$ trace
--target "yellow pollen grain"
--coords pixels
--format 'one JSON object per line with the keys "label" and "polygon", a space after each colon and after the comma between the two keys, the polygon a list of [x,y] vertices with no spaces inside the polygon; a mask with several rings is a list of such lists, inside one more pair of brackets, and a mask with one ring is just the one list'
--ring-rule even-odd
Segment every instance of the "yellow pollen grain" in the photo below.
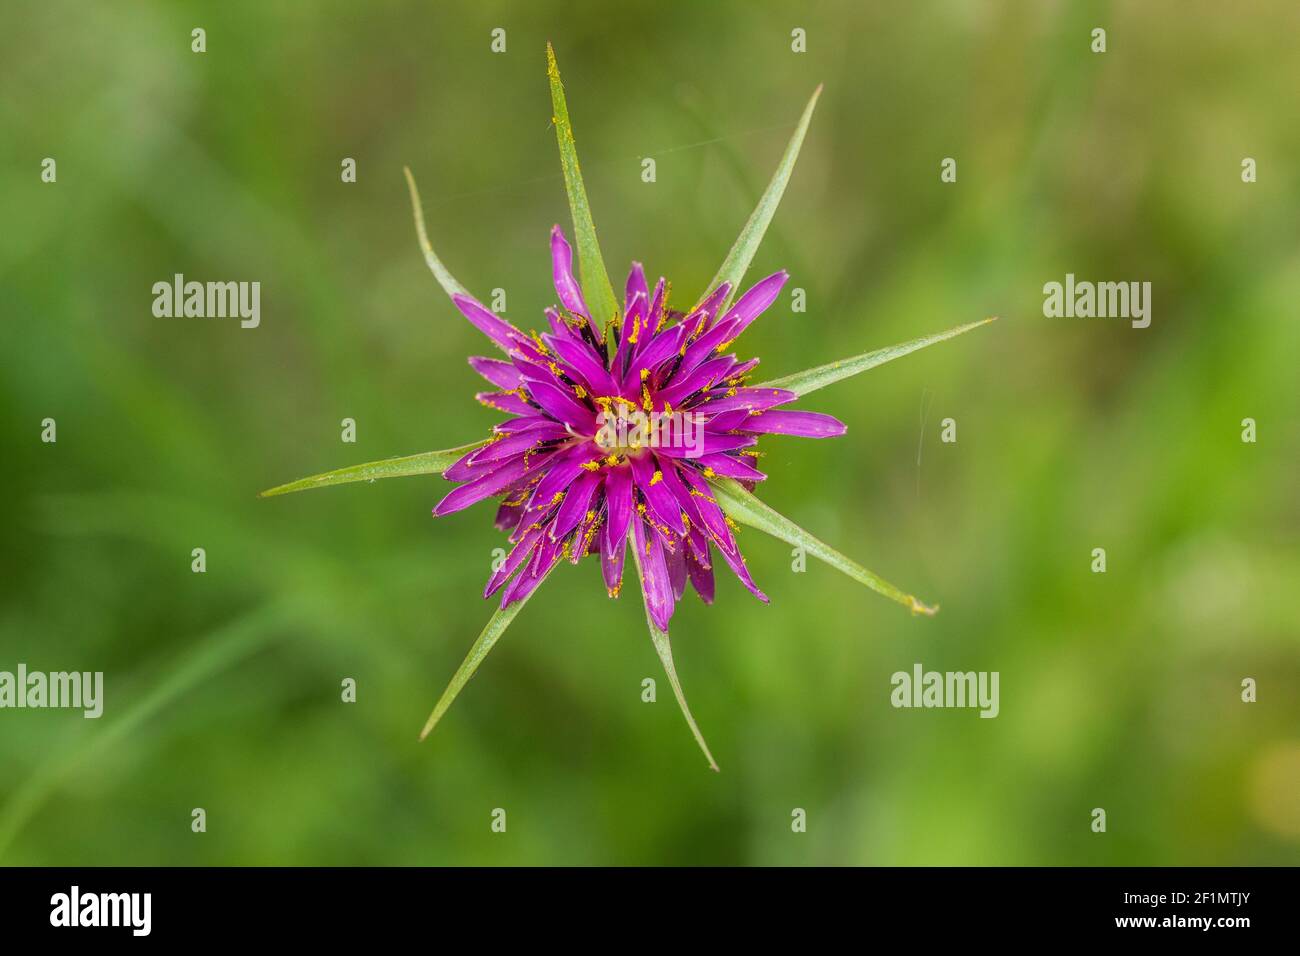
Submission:
{"label": "yellow pollen grain", "polygon": [[594,472],[600,467],[600,462],[592,461],[582,463],[580,467],[587,471]]}
{"label": "yellow pollen grain", "polygon": [[715,477],[716,475],[715,471],[710,467],[705,467],[702,472],[705,477],[710,479]]}
{"label": "yellow pollen grain", "polygon": [[583,386],[575,384],[573,388],[575,394],[577,398],[582,399],[586,397],[587,393]]}
{"label": "yellow pollen grain", "polygon": [[663,474],[661,470],[656,470],[653,475],[649,484],[653,486],[662,481],[663,481]]}

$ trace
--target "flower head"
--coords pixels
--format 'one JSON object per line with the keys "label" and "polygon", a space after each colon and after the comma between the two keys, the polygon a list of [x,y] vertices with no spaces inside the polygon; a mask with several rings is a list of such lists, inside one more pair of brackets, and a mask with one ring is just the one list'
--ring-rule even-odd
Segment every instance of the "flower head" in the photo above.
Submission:
{"label": "flower head", "polygon": [[805,394],[984,325],[986,319],[758,384],[748,379],[758,360],[741,361],[729,351],[733,343],[775,300],[788,277],[784,271],[765,277],[731,303],[785,190],[822,88],[814,91],[769,185],[701,300],[687,312],[671,309],[665,279],[650,289],[640,263],[633,263],[620,309],[600,253],[554,52],[547,53],[556,134],[575,231],[582,283],[573,274],[574,251],[557,225],[551,232],[551,257],[559,306],[544,310],[550,331],[524,333],[482,305],[453,277],[429,243],[414,179],[406,170],[418,238],[428,266],[460,312],[505,354],[505,358],[473,357],[468,362],[496,389],[478,394],[479,401],[509,416],[495,426],[490,439],[455,448],[350,466],[271,488],[263,496],[396,476],[439,474],[459,484],[436,505],[434,515],[447,515],[488,498],[499,498],[496,525],[511,536],[512,550],[487,581],[485,598],[500,593],[499,604],[424,724],[421,739],[434,728],[527,599],[560,561],[599,556],[610,597],[621,593],[628,544],[640,578],[651,638],[684,717],[713,770],[718,768],[691,713],[674,665],[667,628],[688,580],[707,604],[712,602],[717,557],[763,602],[734,538],[738,521],[798,547],[917,614],[937,611],[814,537],[751,494],[764,475],[756,466],[756,442],[766,433],[821,438],[844,434],[845,425],[829,415],[786,408]]}
{"label": "flower head", "polygon": [[829,415],[784,409],[798,397],[793,391],[745,384],[759,360],[742,361],[729,352],[731,345],[774,301],[789,276],[783,270],[762,279],[722,313],[730,286],[723,282],[687,313],[670,309],[664,278],[651,291],[641,264],[632,264],[622,311],[602,328],[591,316],[572,272],[572,251],[558,224],[550,233],[554,283],[561,306],[545,309],[549,332],[525,334],[467,295],[452,295],[456,307],[506,354],[506,359],[471,357],[470,364],[497,389],[477,395],[482,403],[511,416],[494,427],[493,441],[462,456],[443,476],[461,484],[434,507],[434,515],[449,514],[491,497],[502,498],[495,523],[509,533],[513,549],[487,582],[485,597],[499,593],[502,608],[529,595],[562,558],[599,557],[610,597],[620,594],[629,535],[640,559],[644,597],[653,623],[665,631],[689,580],[706,604],[714,599],[713,569],[718,556],[758,599],[768,600],[749,574],[729,520],[710,491],[709,478],[733,478],[751,488],[766,477],[757,467],[754,447],[761,435],[774,433],[819,438],[844,434],[844,424]]}

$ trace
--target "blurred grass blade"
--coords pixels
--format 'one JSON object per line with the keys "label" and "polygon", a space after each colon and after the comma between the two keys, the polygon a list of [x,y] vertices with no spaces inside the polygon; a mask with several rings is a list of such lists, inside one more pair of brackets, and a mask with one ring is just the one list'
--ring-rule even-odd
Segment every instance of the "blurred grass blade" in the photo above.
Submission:
{"label": "blurred grass blade", "polygon": [[146,689],[134,688],[132,694],[124,697],[122,714],[102,729],[83,736],[68,749],[45,755],[42,762],[18,783],[0,813],[0,859],[29,820],[73,774],[136,733],[164,708],[281,635],[283,627],[302,619],[301,608],[288,600],[256,608],[194,641],[170,665],[157,684]]}
{"label": "blurred grass blade", "polygon": [[553,118],[573,223],[582,291],[592,317],[601,328],[614,318],[618,305],[601,253],[582,177],[562,83],[552,45],[547,43],[547,69],[553,106]]}
{"label": "blurred grass blade", "polygon": [[[675,669],[669,635],[657,627],[651,618],[643,586],[642,595],[645,604],[646,620],[652,642],[666,673],[680,709],[696,741],[709,763],[710,769],[718,773],[719,768],[691,712]],[[643,575],[641,557],[636,546],[633,534],[629,531],[629,546],[634,556],[639,578]]]}
{"label": "blurred grass blade", "polygon": [[929,346],[957,336],[996,320],[995,316],[934,334],[799,372],[753,386],[757,388],[778,388],[792,391],[801,396]]}
{"label": "blurred grass blade", "polygon": [[467,289],[448,271],[434,251],[428,238],[419,193],[413,176],[408,167],[402,167],[408,185],[416,230],[422,252],[430,269],[449,297],[456,294],[472,297]]}
{"label": "blurred grass blade", "polygon": [[779,204],[791,175],[822,88],[820,84],[813,93],[787,146],[780,163],[768,186],[718,271],[701,296],[701,301],[724,281],[732,285],[719,313],[723,312],[736,297],[741,282],[759,246]]}
{"label": "blurred grass blade", "polygon": [[710,482],[716,493],[718,503],[731,518],[738,522],[765,532],[781,540],[798,547],[880,594],[909,608],[912,612],[933,616],[939,608],[928,606],[822,542],[764,503],[733,479],[727,478],[713,478]]}
{"label": "blurred grass blade", "polygon": [[497,609],[474,643],[432,711],[419,736],[421,742],[430,734],[512,621],[539,586],[523,598],[502,609]]}
{"label": "blurred grass blade", "polygon": [[360,481],[369,481],[382,478],[435,474],[440,475],[460,458],[472,450],[486,444],[489,439],[449,449],[432,451],[409,456],[388,459],[349,466],[274,487],[260,493],[259,497],[269,497],[322,487]]}

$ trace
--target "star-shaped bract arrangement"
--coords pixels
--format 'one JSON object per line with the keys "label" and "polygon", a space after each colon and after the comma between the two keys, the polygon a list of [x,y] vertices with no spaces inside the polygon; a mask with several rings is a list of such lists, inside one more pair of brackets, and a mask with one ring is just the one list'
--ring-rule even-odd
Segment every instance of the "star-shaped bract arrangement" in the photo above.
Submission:
{"label": "star-shaped bract arrangement", "polygon": [[[471,357],[468,363],[495,388],[477,395],[479,401],[510,416],[493,427],[490,438],[457,448],[354,466],[269,489],[264,496],[381,477],[436,474],[460,483],[433,508],[438,517],[499,497],[496,526],[510,534],[511,550],[486,583],[485,597],[497,597],[499,606],[430,715],[420,738],[431,731],[519,610],[562,559],[599,558],[609,596],[621,593],[626,552],[631,547],[652,640],[689,726],[713,770],[716,764],[686,702],[672,658],[667,628],[688,582],[706,603],[712,603],[718,558],[762,602],[768,599],[751,578],[734,533],[739,523],[755,527],[800,548],[919,614],[934,614],[932,609],[821,542],[755,498],[752,488],[767,477],[757,469],[754,444],[767,433],[822,438],[843,435],[846,426],[829,415],[787,407],[811,391],[987,323],[988,319],[767,382],[750,383],[757,359],[743,361],[729,352],[733,343],[775,301],[788,277],[784,271],[763,278],[737,298],[737,290],[784,192],[821,90],[814,91],[768,188],[707,290],[689,311],[672,310],[664,278],[651,288],[640,263],[632,263],[620,309],[599,250],[554,54],[548,44],[548,65],[557,137],[575,232],[580,283],[573,273],[573,249],[557,224],[550,234],[551,263],[559,306],[543,310],[550,331],[526,334],[488,309],[451,275],[429,244],[414,178],[406,170],[419,240],[428,265],[458,310],[504,354],[505,358]],[[689,428],[666,429],[650,442],[645,432],[605,426],[654,415],[689,423]]]}

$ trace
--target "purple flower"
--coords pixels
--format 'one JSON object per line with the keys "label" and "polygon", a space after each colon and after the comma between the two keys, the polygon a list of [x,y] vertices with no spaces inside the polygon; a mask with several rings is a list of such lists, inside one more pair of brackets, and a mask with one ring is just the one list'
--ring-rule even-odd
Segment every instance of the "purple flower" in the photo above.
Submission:
{"label": "purple flower", "polygon": [[757,359],[741,362],[729,349],[746,328],[773,303],[789,276],[783,270],[760,280],[721,315],[718,311],[730,288],[723,282],[688,313],[670,309],[662,277],[651,291],[640,263],[634,263],[627,279],[623,310],[603,330],[589,314],[573,272],[571,249],[558,224],[550,233],[554,283],[562,307],[545,310],[550,332],[526,335],[465,294],[452,296],[457,308],[505,353],[506,360],[472,357],[470,363],[495,389],[476,396],[483,404],[511,415],[494,428],[493,441],[462,456],[444,475],[461,484],[434,507],[434,515],[448,515],[488,498],[501,498],[495,523],[510,533],[511,553],[486,583],[485,598],[498,593],[503,608],[530,595],[561,559],[599,558],[610,597],[620,594],[629,535],[641,558],[644,598],[653,623],[665,632],[688,581],[707,604],[714,599],[714,567],[719,558],[758,599],[768,601],[750,575],[728,519],[711,492],[709,478],[734,478],[749,489],[766,477],[756,466],[756,442],[765,433],[821,438],[844,434],[845,426],[830,415],[785,409],[797,396],[793,391],[747,385]]}
{"label": "purple flower", "polygon": [[843,435],[846,426],[831,416],[786,407],[805,394],[993,321],[983,320],[755,385],[748,379],[759,360],[742,361],[729,351],[734,342],[774,301],[788,277],[784,271],[765,277],[731,304],[790,178],[821,89],[814,91],[768,187],[702,299],[686,313],[670,308],[663,278],[651,290],[639,262],[629,272],[621,309],[603,263],[584,187],[558,66],[548,44],[548,67],[557,139],[574,226],[582,282],[574,275],[574,252],[557,224],[551,232],[551,258],[559,307],[544,310],[550,331],[524,333],[480,304],[447,270],[429,243],[414,179],[406,169],[418,238],[428,266],[460,312],[504,353],[505,358],[473,357],[468,362],[495,388],[477,395],[480,402],[509,416],[494,427],[491,439],[455,448],[350,466],[269,489],[264,496],[395,476],[439,474],[459,484],[433,510],[447,515],[488,498],[500,498],[495,524],[510,535],[512,550],[488,580],[484,597],[500,594],[499,605],[426,720],[421,739],[434,728],[522,606],[560,560],[599,556],[610,597],[621,592],[628,545],[632,546],[653,643],[691,732],[714,770],[718,769],[685,700],[672,655],[667,628],[688,581],[707,604],[714,597],[714,570],[718,557],[756,597],[767,602],[748,572],[734,535],[737,520],[795,546],[917,614],[937,611],[827,545],[763,503],[751,491],[765,476],[756,466],[758,438],[766,433],[819,438]]}

